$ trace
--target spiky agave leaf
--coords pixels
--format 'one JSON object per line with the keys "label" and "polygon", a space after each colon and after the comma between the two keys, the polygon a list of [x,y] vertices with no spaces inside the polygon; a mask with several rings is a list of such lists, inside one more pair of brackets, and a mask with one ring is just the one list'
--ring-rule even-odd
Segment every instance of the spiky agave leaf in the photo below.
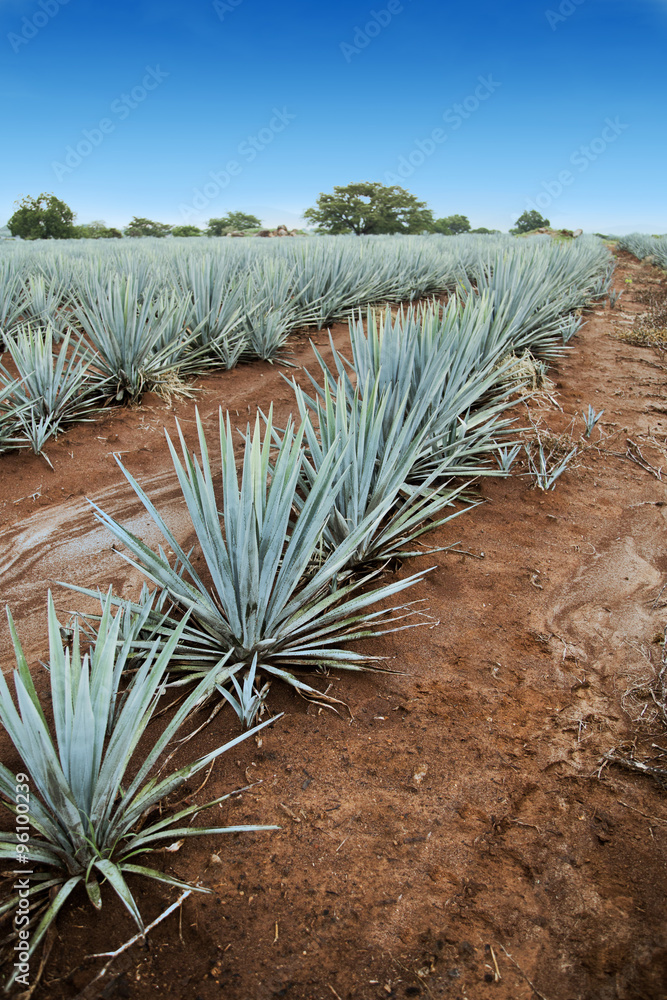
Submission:
{"label": "spiky agave leaf", "polygon": [[25,304],[25,297],[22,280],[20,263],[17,259],[6,258],[0,260],[0,344],[5,333],[11,330],[19,320]]}
{"label": "spiky agave leaf", "polygon": [[[506,352],[493,336],[491,298],[487,296],[478,303],[470,301],[462,306],[454,297],[445,308],[437,304],[400,311],[395,318],[389,309],[385,313],[369,309],[366,325],[360,317],[350,322],[351,366],[330,341],[336,372],[332,371],[316,349],[315,353],[326,383],[334,395],[343,389],[351,412],[354,407],[355,385],[352,373],[356,373],[356,385],[371,386],[377,381],[380,391],[387,394],[382,433],[386,438],[398,415],[417,409],[422,416],[414,431],[423,434],[422,444],[406,479],[415,486],[421,486],[434,475],[493,475],[496,471],[485,462],[495,449],[499,433],[508,429],[513,421],[500,418],[515,387],[504,385],[504,376],[512,361],[502,358]],[[321,403],[324,391],[313,376],[309,376]],[[316,402],[305,397],[312,409]]]}
{"label": "spiky agave leaf", "polygon": [[52,280],[47,279],[43,273],[29,274],[23,284],[24,303],[21,311],[27,321],[32,321],[41,326],[50,325],[54,331],[56,341],[59,341],[68,325],[69,317],[65,307],[69,304],[70,296],[67,281],[60,278]]}
{"label": "spiky agave leaf", "polygon": [[296,300],[292,293],[295,275],[295,268],[290,269],[281,259],[256,261],[249,275],[245,293],[246,303],[244,310],[245,333],[247,344],[244,352],[249,356],[271,361],[278,358],[287,339],[290,329],[294,327],[297,314]]}
{"label": "spiky agave leaf", "polygon": [[173,315],[179,308],[176,302],[156,298],[156,287],[153,282],[142,288],[134,276],[120,274],[104,282],[89,280],[81,287],[81,300],[75,310],[75,315],[97,352],[96,367],[109,382],[117,399],[135,398],[143,392],[151,389],[179,368],[180,359],[174,359],[173,344],[162,345],[165,329],[173,330]]}
{"label": "spiky agave leaf", "polygon": [[210,359],[222,364],[228,370],[236,365],[246,346],[246,335],[243,324],[244,286],[237,276],[235,267],[224,267],[211,255],[207,254],[198,260],[192,257],[179,262],[179,275],[181,283],[192,302],[192,323],[197,332],[195,343]]}
{"label": "spiky agave leaf", "polygon": [[[237,474],[231,425],[220,413],[221,496],[216,494],[204,431],[197,414],[200,459],[190,453],[178,428],[182,458],[167,435],[173,462],[192,524],[214,586],[211,593],[189,558],[137,481],[121,466],[126,477],[184,570],[183,576],[169,563],[164,553],[156,553],[93,503],[97,516],[131,552],[123,557],[169,594],[170,601],[191,613],[190,625],[210,644],[212,660],[230,654],[218,673],[218,684],[228,683],[232,675],[249,670],[256,654],[258,671],[281,678],[300,691],[321,697],[320,693],[293,675],[292,668],[332,667],[366,669],[381,659],[341,647],[344,641],[375,635],[395,622],[390,611],[367,612],[368,607],[405,589],[423,576],[423,572],[366,593],[358,592],[366,579],[335,589],[338,573],[375,525],[371,519],[352,531],[311,575],[307,575],[332,511],[343,459],[332,447],[324,457],[296,518],[292,518],[302,473],[304,427],[296,431],[291,421],[283,435],[274,460],[270,458],[273,433],[271,412],[263,438],[258,417],[253,434],[247,430],[244,462],[240,482]],[[193,674],[202,671],[195,663],[179,660],[180,668]]]}
{"label": "spiky agave leaf", "polygon": [[[276,828],[272,827],[236,827],[205,829],[180,824],[205,806],[195,805],[137,829],[139,821],[152,807],[225,751],[247,737],[248,732],[162,779],[148,777],[156,762],[190,712],[216,686],[214,673],[207,674],[181,705],[148,752],[129,783],[126,776],[135,751],[151,719],[157,701],[163,691],[166,666],[187,622],[183,620],[158,654],[156,643],[128,685],[120,711],[114,712],[120,678],[116,663],[120,613],[113,618],[108,600],[94,650],[82,657],[77,638],[72,651],[63,647],[53,601],[49,593],[48,612],[51,692],[55,735],[51,735],[12,618],[7,612],[17,665],[14,675],[16,704],[4,677],[0,672],[0,719],[22,760],[30,781],[29,824],[33,831],[27,839],[20,833],[0,833],[0,858],[16,860],[18,847],[31,861],[31,908],[38,907],[47,891],[57,889],[56,895],[44,910],[30,941],[29,954],[33,954],[65,901],[76,885],[84,884],[96,908],[102,903],[98,879],[109,882],[142,931],[143,922],[125,874],[144,874],[174,886],[183,884],[161,872],[135,865],[132,859],[166,837]],[[10,810],[16,813],[17,777],[0,764],[0,792]],[[16,894],[3,905],[4,913],[18,905]],[[17,975],[16,969],[5,985],[9,990]]]}
{"label": "spiky agave leaf", "polygon": [[[65,335],[57,352],[54,347],[54,333],[51,325],[41,328],[22,323],[5,337],[6,346],[21,378],[20,383],[12,383],[12,397],[21,408],[18,419],[36,454],[40,453],[46,440],[66,423],[89,420],[101,403],[100,379],[91,375],[90,368],[93,360],[81,337],[73,344],[71,331]],[[12,381],[0,367],[0,383],[9,386]]]}
{"label": "spiky agave leaf", "polygon": [[[151,592],[145,583],[137,602],[115,596],[110,591],[105,595],[98,589],[87,588],[58,581],[60,586],[99,600],[103,612],[107,599],[115,607],[123,610],[118,642],[119,662],[123,662],[123,669],[130,669],[137,666],[156,642],[165,643],[173,632],[175,618],[179,617],[178,607],[171,599],[167,591],[156,588]],[[214,663],[220,660],[219,644],[188,621],[174,652],[179,661],[198,663]],[[91,624],[93,632],[98,631],[102,615],[87,614],[84,619]],[[182,682],[189,683],[187,675]]]}
{"label": "spiky agave leaf", "polygon": [[0,452],[14,448],[25,446],[26,440],[23,434],[23,428],[21,417],[27,408],[27,404],[18,402],[15,397],[15,392],[20,386],[20,380],[8,379],[4,385],[0,382]]}
{"label": "spiky agave leaf", "polygon": [[[447,460],[416,490],[410,489],[406,482],[424,449],[430,426],[424,417],[431,404],[425,392],[408,407],[408,391],[400,401],[394,400],[392,388],[386,388],[381,394],[379,375],[372,386],[357,387],[349,406],[343,381],[339,379],[335,397],[326,383],[323,400],[308,401],[301,389],[293,383],[307,443],[307,456],[304,462],[303,495],[307,495],[327,454],[332,450],[340,456],[343,472],[335,498],[334,510],[323,532],[324,546],[332,553],[350,534],[366,523],[370,529],[362,533],[360,543],[345,565],[350,568],[408,555],[407,547],[422,534],[436,526],[431,520],[453,504],[466,487],[450,488],[447,481]],[[393,421],[385,431],[385,412],[391,401]],[[460,514],[460,509],[437,521],[438,525]],[[311,411],[316,421],[317,431],[311,416]]]}

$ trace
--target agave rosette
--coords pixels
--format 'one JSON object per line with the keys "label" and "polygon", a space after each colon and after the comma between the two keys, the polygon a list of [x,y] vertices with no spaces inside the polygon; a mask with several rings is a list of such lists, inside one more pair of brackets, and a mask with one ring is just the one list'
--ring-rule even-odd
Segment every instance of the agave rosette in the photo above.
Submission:
{"label": "agave rosette", "polygon": [[[94,504],[97,517],[129,551],[123,556],[163,590],[175,606],[190,613],[189,631],[199,633],[198,644],[212,650],[204,664],[219,661],[218,685],[230,687],[231,677],[248,672],[257,656],[256,671],[282,679],[306,695],[322,699],[323,694],[296,676],[292,670],[335,667],[355,670],[376,667],[382,659],[343,647],[341,643],[373,636],[396,627],[395,609],[368,611],[369,606],[389,598],[418,581],[423,572],[370,591],[360,589],[374,574],[339,587],[338,574],[374,524],[366,520],[313,570],[321,549],[321,538],[331,516],[341,474],[342,457],[330,448],[295,517],[304,457],[302,442],[305,429],[288,424],[272,457],[273,426],[270,412],[263,436],[258,415],[254,432],[247,431],[241,480],[237,474],[231,424],[220,413],[221,494],[217,496],[203,426],[197,417],[200,459],[191,454],[178,427],[181,457],[168,436],[172,459],[194,531],[211,580],[210,588],[137,481],[123,468],[125,476],[162,534],[167,545],[157,553]],[[205,669],[191,660],[186,644],[177,650],[176,662],[189,676]],[[166,547],[174,553],[177,565],[172,565],[165,554]]]}
{"label": "agave rosette", "polygon": [[[223,753],[251,734],[244,734],[165,777],[148,776],[192,709],[214,689],[215,675],[204,676],[143,755],[131,778],[127,771],[164,690],[165,670],[187,622],[180,623],[160,650],[156,641],[121,696],[118,660],[121,610],[113,618],[110,598],[105,602],[97,639],[91,652],[82,656],[78,627],[74,631],[72,652],[63,645],[53,600],[48,594],[49,663],[54,736],[43,711],[11,616],[8,612],[17,666],[14,673],[15,703],[4,676],[0,673],[0,720],[22,759],[29,784],[0,764],[0,792],[8,808],[18,816],[16,786],[29,786],[28,821],[15,832],[0,833],[0,858],[14,861],[26,855],[30,862],[30,908],[33,912],[29,951],[32,955],[73,890],[82,884],[96,909],[102,906],[101,881],[110,884],[142,932],[144,924],[126,876],[141,875],[183,888],[188,886],[165,873],[136,863],[137,857],[169,838],[276,828],[240,826],[206,828],[190,825],[196,813],[229,797],[225,795],[205,805],[193,805],[156,820],[151,816],[155,806]],[[0,915],[14,911],[19,901],[14,893],[0,905]],[[10,988],[17,969],[5,985]]]}

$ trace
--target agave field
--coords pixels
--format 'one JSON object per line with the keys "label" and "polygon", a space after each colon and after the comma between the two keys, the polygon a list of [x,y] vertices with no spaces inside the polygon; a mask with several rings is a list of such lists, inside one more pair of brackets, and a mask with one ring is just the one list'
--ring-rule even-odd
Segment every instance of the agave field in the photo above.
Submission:
{"label": "agave field", "polygon": [[110,403],[136,400],[146,390],[185,391],[188,377],[219,365],[227,369],[252,358],[277,359],[284,353],[290,330],[311,325],[319,329],[367,304],[413,301],[435,293],[456,293],[455,304],[437,326],[449,352],[457,350],[456,337],[469,341],[470,356],[461,355],[461,365],[481,367],[525,346],[545,357],[577,329],[576,312],[593,296],[604,296],[610,274],[609,255],[599,240],[587,237],[568,248],[535,238],[528,243],[489,237],[321,238],[267,244],[262,241],[146,240],[117,247],[111,240],[92,249],[78,242],[7,244],[0,246],[0,329],[15,371],[1,370],[0,448],[30,446],[39,453],[47,440],[68,422],[90,418],[95,409]]}
{"label": "agave field", "polygon": [[619,238],[618,243],[619,249],[627,250],[640,260],[651,258],[655,264],[662,268],[667,270],[667,236],[651,236],[635,233]]}
{"label": "agave field", "polygon": [[[156,820],[155,806],[230,747],[263,727],[270,682],[283,682],[320,707],[343,707],[309,675],[335,670],[384,670],[384,659],[353,643],[417,625],[416,603],[427,569],[406,576],[386,573],[416,551],[423,534],[472,509],[470,485],[477,477],[508,477],[518,450],[508,407],[565,351],[582,323],[582,310],[609,295],[615,262],[601,239],[586,236],[564,244],[545,237],[308,237],[288,241],[168,240],[12,244],[0,245],[0,328],[6,350],[0,372],[0,450],[28,448],[47,459],[47,442],[74,422],[96,420],[104,408],[140,403],[143,392],[187,396],[191,379],[215,368],[228,370],[253,359],[290,363],[290,332],[349,321],[349,349],[314,350],[305,385],[285,376],[293,396],[292,417],[280,427],[269,404],[246,430],[240,468],[234,451],[238,432],[222,409],[214,441],[198,419],[196,450],[178,426],[168,429],[169,451],[196,550],[186,550],[139,479],[120,465],[128,483],[162,540],[156,548],[95,503],[91,511],[146,581],[140,595],[101,594],[94,580],[70,581],[75,591],[101,598],[95,636],[76,627],[66,640],[51,597],[47,608],[51,702],[42,706],[16,629],[10,620],[16,663],[15,694],[0,680],[0,716],[34,788],[29,835],[1,834],[0,857],[10,862],[24,843],[36,869],[30,899],[33,955],[73,889],[83,884],[93,907],[101,907],[104,882],[115,892],[142,931],[144,924],[126,875],[185,885],[136,859],[166,838],[274,828],[253,826],[191,827],[195,805]],[[150,776],[162,753],[195,709],[205,703],[231,706],[245,732],[167,777]],[[138,757],[138,746],[167,687],[187,690],[150,752]],[[624,247],[660,260],[661,239],[627,237]],[[17,775],[1,765],[0,790],[13,811]],[[12,914],[19,900],[10,894],[1,913]]]}

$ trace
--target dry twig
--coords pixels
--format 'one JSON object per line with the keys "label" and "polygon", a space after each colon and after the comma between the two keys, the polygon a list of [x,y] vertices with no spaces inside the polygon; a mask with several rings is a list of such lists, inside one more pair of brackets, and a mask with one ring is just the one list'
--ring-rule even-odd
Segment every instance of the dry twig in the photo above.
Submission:
{"label": "dry twig", "polygon": [[507,957],[512,963],[540,1000],[548,1000],[533,983],[515,960],[509,953],[505,947],[501,944],[500,946]]}
{"label": "dry twig", "polygon": [[657,469],[650,464],[644,457],[639,447],[635,442],[628,438],[627,441],[627,448],[625,456],[646,471],[655,477],[658,481],[662,481],[662,468]]}
{"label": "dry twig", "polygon": [[138,941],[144,941],[147,934],[173,912],[178,908],[182,906],[183,903],[191,894],[193,890],[189,889],[183,892],[176,901],[165,910],[141,932],[138,933],[113,952],[97,953],[86,957],[90,959],[99,958],[108,958],[109,960],[87,986],[82,995],[87,995],[91,987],[105,976],[116,959]]}
{"label": "dry twig", "polygon": [[667,826],[667,820],[663,820],[652,816],[635,807],[630,805],[622,800],[617,800],[619,804],[630,810],[635,812],[647,819],[652,823]]}
{"label": "dry twig", "polygon": [[605,759],[629,770],[633,770],[651,777],[655,778],[663,787],[667,787],[667,770],[653,766],[632,758],[618,756],[612,751],[604,755]]}

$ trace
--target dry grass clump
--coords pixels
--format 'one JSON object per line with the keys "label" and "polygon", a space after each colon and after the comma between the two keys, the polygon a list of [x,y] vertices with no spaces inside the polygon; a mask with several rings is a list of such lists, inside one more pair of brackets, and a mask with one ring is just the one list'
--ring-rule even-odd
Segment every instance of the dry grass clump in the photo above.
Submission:
{"label": "dry grass clump", "polygon": [[567,431],[560,434],[554,433],[548,429],[541,428],[537,439],[544,449],[548,450],[552,457],[556,461],[560,461],[572,452],[577,446],[575,441]]}
{"label": "dry grass clump", "polygon": [[[664,738],[656,742],[654,726],[667,727],[667,625],[662,633],[655,636],[653,644],[661,647],[660,658],[657,663],[651,651],[643,653],[650,665],[650,672],[627,690],[623,698],[623,707],[635,724],[640,724],[648,736],[640,740],[640,732],[632,740],[613,748],[604,755],[603,762],[608,762],[653,778],[661,787],[667,790],[667,751],[662,744]],[[666,606],[659,601],[665,589],[664,585],[652,605],[653,609]]]}
{"label": "dry grass clump", "polygon": [[546,375],[547,365],[534,357],[529,349],[525,349],[521,355],[511,355],[503,359],[496,367],[505,366],[502,381],[504,386],[513,388],[515,393],[520,397],[542,394],[549,396],[555,387],[551,379]]}
{"label": "dry grass clump", "polygon": [[578,454],[578,449],[568,434],[555,435],[548,431],[538,430],[536,440],[524,443],[524,448],[527,457],[529,472],[533,480],[534,487],[546,491],[554,488],[557,480],[565,470],[575,468],[572,464]]}
{"label": "dry grass clump", "polygon": [[178,370],[172,370],[162,374],[154,383],[151,387],[151,391],[168,403],[175,397],[186,399],[196,399],[198,394],[202,391],[200,387],[195,386],[190,383],[185,381]]}
{"label": "dry grass clump", "polygon": [[649,326],[639,325],[631,330],[617,332],[617,339],[629,344],[636,346],[655,347],[663,350],[667,348],[667,326],[655,328]]}
{"label": "dry grass clump", "polygon": [[636,289],[633,297],[635,302],[652,307],[660,303],[664,304],[667,297],[667,278],[657,278],[653,280],[647,279],[645,287]]}
{"label": "dry grass clump", "polygon": [[[650,672],[637,683],[631,686],[625,694],[623,700],[623,706],[635,723],[640,721],[652,723],[658,721],[667,726],[667,626],[662,635],[657,633],[653,644],[661,646],[661,654],[658,663],[654,662],[654,656],[649,653],[646,657],[650,665]],[[657,603],[664,592],[661,591],[652,607],[664,606]]]}
{"label": "dry grass clump", "polygon": [[637,321],[631,330],[617,330],[616,335],[618,339],[629,344],[667,349],[667,279],[663,279],[644,290],[636,292],[635,299],[649,308],[638,317]]}

